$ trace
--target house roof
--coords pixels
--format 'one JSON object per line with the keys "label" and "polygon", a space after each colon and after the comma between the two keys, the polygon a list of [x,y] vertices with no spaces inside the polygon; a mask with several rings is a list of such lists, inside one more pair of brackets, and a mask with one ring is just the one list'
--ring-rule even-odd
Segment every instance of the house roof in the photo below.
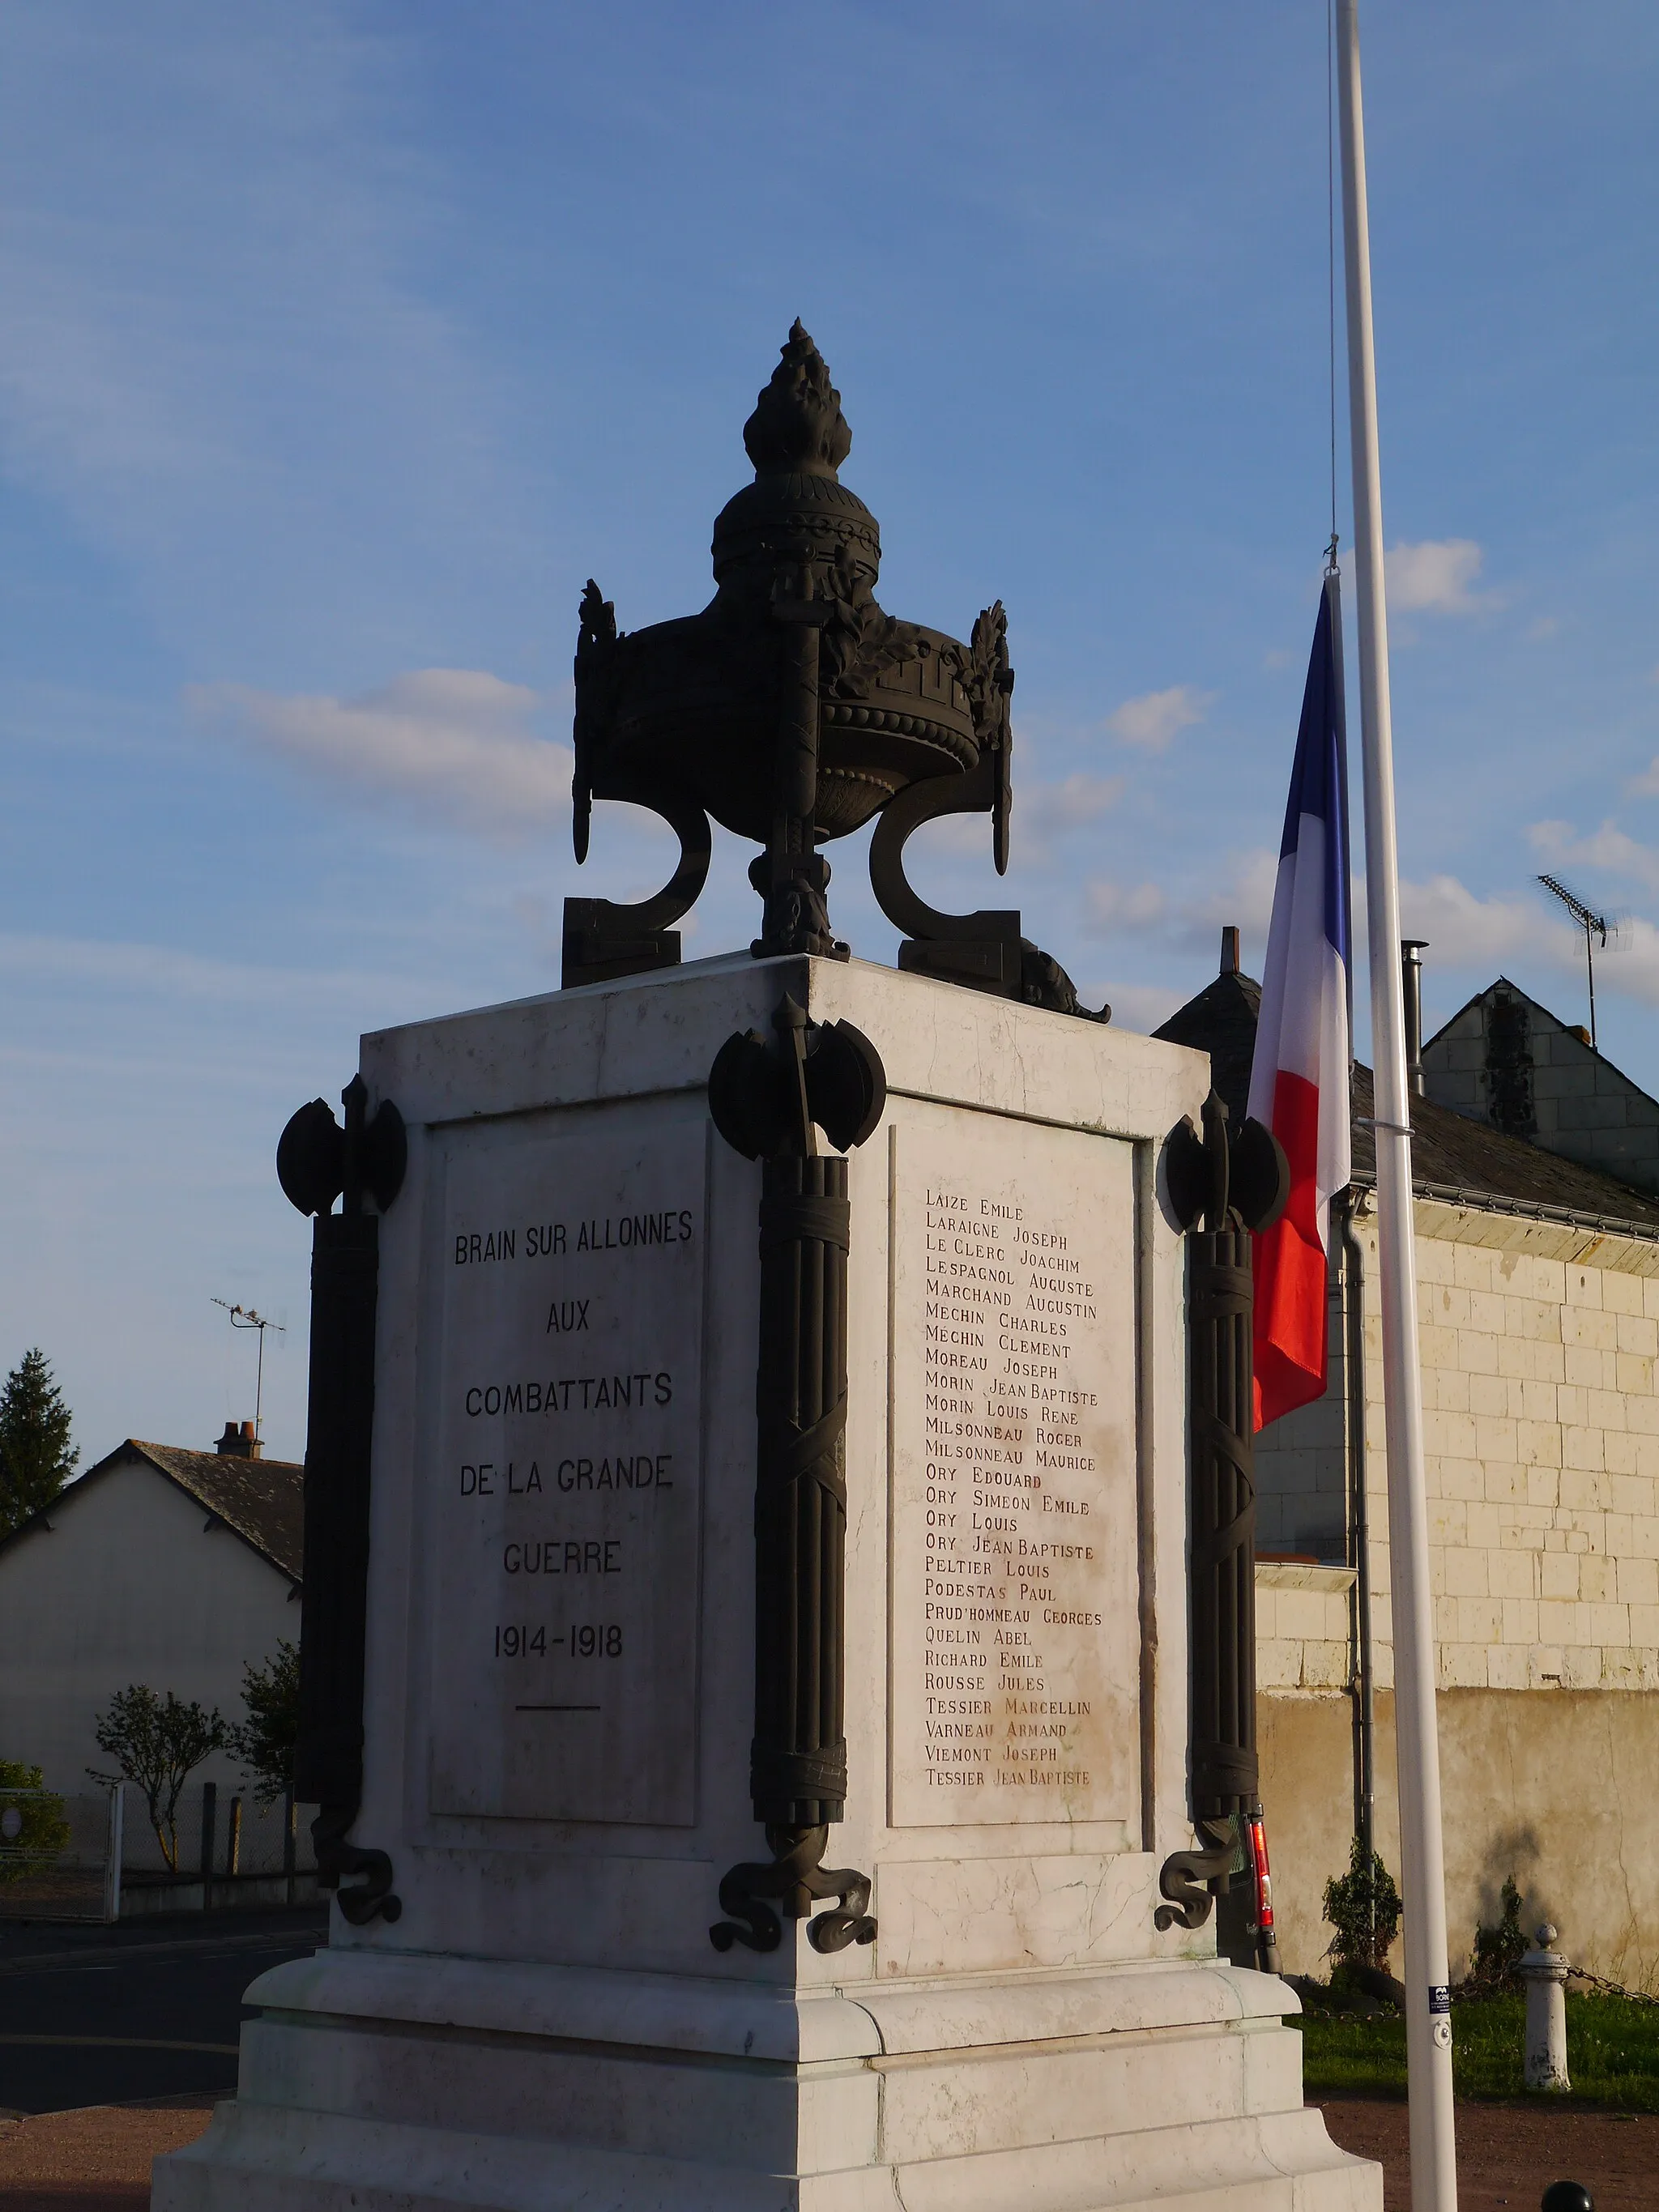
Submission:
{"label": "house roof", "polygon": [[[1419,1194],[1479,1207],[1581,1222],[1624,1233],[1659,1239],[1659,1202],[1599,1170],[1579,1164],[1418,1096],[1410,1100],[1414,1187]],[[1237,1128],[1246,1113],[1261,984],[1243,975],[1223,974],[1153,1032],[1159,1038],[1210,1051],[1214,1084]],[[1376,1175],[1371,1070],[1356,1062],[1352,1089],[1353,1180],[1371,1185]]]}
{"label": "house roof", "polygon": [[129,1439],[120,1449],[146,1458],[204,1504],[282,1571],[298,1582],[303,1559],[303,1467],[300,1464],[188,1449]]}
{"label": "house roof", "polygon": [[1245,1116],[1261,992],[1261,983],[1240,972],[1222,972],[1153,1033],[1158,1038],[1210,1053],[1212,1084],[1228,1108],[1231,1124],[1236,1130]]}
{"label": "house roof", "polygon": [[2,1550],[108,1474],[135,1461],[145,1463],[185,1492],[296,1586],[301,1579],[303,1553],[303,1467],[295,1463],[187,1449],[129,1438],[93,1467],[52,1504],[22,1523],[0,1543]]}
{"label": "house roof", "polygon": [[[1410,1099],[1414,1187],[1423,1194],[1571,1219],[1659,1239],[1659,1202],[1598,1170],[1583,1165],[1419,1096]],[[1376,1172],[1371,1070],[1356,1063],[1352,1087],[1352,1164],[1355,1182],[1374,1183]]]}

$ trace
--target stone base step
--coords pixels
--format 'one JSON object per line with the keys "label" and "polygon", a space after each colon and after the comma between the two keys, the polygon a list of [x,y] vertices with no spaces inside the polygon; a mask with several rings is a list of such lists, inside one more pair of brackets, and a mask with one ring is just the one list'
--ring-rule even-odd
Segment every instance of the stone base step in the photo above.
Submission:
{"label": "stone base step", "polygon": [[156,2164],[152,2212],[892,2212],[896,2203],[908,2212],[1382,2212],[1382,2169],[1337,2149],[1315,2110],[1091,2137],[1072,2143],[799,2177],[532,2141],[461,2136],[448,2130],[368,2122],[241,2102],[221,2106],[208,2132],[193,2145]]}

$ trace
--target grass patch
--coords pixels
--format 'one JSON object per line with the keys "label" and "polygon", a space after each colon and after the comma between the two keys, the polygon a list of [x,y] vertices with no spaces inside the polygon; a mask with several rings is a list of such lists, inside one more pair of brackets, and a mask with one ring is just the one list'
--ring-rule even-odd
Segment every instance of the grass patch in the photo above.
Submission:
{"label": "grass patch", "polygon": [[[1571,2102],[1630,2112],[1659,2112],[1659,2008],[1617,1997],[1569,1994],[1567,2002],[1568,2067],[1572,2086]],[[1309,2094],[1406,2094],[1406,2034],[1401,2018],[1309,2017],[1291,2022],[1304,2032],[1304,2082]],[[1506,1996],[1456,2004],[1453,2012],[1455,2088],[1458,2097],[1477,2100],[1523,2098],[1524,1997]]]}

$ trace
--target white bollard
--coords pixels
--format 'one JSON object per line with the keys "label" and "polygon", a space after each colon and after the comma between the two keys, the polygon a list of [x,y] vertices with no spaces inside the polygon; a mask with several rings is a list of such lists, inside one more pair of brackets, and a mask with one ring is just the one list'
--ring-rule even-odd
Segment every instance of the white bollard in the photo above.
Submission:
{"label": "white bollard", "polygon": [[1564,2092],[1570,2088],[1567,2053],[1565,1990],[1569,1968],[1565,1957],[1553,1948],[1559,1930],[1547,1923],[1536,1929],[1536,1948],[1525,1953],[1518,1965],[1526,1985],[1524,2079],[1528,2088]]}

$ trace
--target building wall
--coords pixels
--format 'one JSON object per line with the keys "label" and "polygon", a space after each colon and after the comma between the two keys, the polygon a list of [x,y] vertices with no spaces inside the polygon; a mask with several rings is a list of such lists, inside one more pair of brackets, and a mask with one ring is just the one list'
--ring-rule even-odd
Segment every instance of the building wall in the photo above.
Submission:
{"label": "building wall", "polygon": [[1659,1192],[1659,1104],[1549,1012],[1502,980],[1465,1008],[1422,1049],[1426,1093],[1438,1104],[1528,1138],[1558,1155],[1600,1170],[1644,1192]]}
{"label": "building wall", "polygon": [[1343,1285],[1336,1268],[1330,1276],[1328,1338],[1328,1385],[1324,1397],[1274,1421],[1256,1439],[1257,1552],[1307,1558],[1323,1563],[1347,1563],[1351,1559],[1346,1443],[1346,1362]]}
{"label": "building wall", "polygon": [[[1451,1922],[1455,1956],[1481,1913],[1490,1918],[1504,1873],[1534,1883],[1579,1960],[1648,1976],[1659,1964],[1659,1833],[1644,1816],[1659,1751],[1659,1244],[1419,1201],[1417,1213],[1420,1345]],[[1352,1698],[1356,1630],[1350,1575],[1264,1562],[1258,1574],[1258,1674],[1264,1782],[1290,1964],[1308,1968],[1322,1949],[1319,1899],[1325,1881],[1345,1867],[1352,1825]],[[1380,1310],[1375,1219],[1357,1220],[1364,1275],[1366,1474],[1373,1667],[1379,1695],[1377,1844],[1398,1876],[1391,1736],[1384,1722],[1393,1677]],[[1263,1550],[1309,1551],[1309,1544],[1269,1542],[1268,1532],[1309,1526],[1307,1502],[1343,1492],[1340,1364],[1324,1404],[1275,1425],[1257,1449]]]}
{"label": "building wall", "polygon": [[[1451,1691],[1437,1696],[1444,1815],[1447,1912],[1453,1977],[1466,1968],[1477,1924],[1497,1921],[1504,1879],[1512,1874],[1524,1898],[1524,1925],[1554,1921],[1571,1961],[1636,1987],[1659,1991],[1659,1851],[1650,1810],[1659,1790],[1659,1734],[1649,1699],[1617,1692]],[[1287,1972],[1324,1973],[1330,1929],[1322,1917],[1324,1883],[1346,1869],[1352,1827],[1352,1701],[1344,1693],[1263,1694],[1257,1704],[1262,1771],[1281,1954]],[[1393,1698],[1385,1692],[1376,1701],[1375,1844],[1398,1880],[1401,1873]],[[1404,1948],[1397,1946],[1392,1963],[1401,1972]]]}
{"label": "building wall", "polygon": [[[86,1769],[109,1765],[94,1742],[94,1723],[113,1692],[136,1681],[218,1708],[228,1721],[240,1721],[243,1662],[264,1662],[283,1638],[298,1642],[300,1607],[289,1580],[219,1522],[210,1527],[206,1510],[153,1470],[137,1464],[113,1468],[85,1488],[71,1486],[40,1526],[0,1552],[0,1757],[41,1765],[47,1786],[69,1793],[89,1789]],[[223,1756],[208,1763],[195,1778],[231,1781],[239,1769]]]}

